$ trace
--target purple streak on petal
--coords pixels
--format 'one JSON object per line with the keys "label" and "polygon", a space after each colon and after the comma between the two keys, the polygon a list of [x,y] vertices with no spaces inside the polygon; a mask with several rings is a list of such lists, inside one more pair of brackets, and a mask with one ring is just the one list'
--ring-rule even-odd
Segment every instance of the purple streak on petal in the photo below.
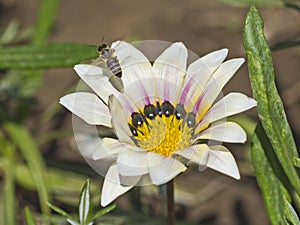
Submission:
{"label": "purple streak on petal", "polygon": [[148,94],[146,89],[145,86],[146,85],[148,84],[146,84],[144,85],[142,81],[139,81],[140,84],[139,84],[142,90],[141,91],[143,94],[144,95],[140,97],[143,97],[144,103],[145,105],[149,105],[151,101],[150,100],[149,94]]}
{"label": "purple streak on petal", "polygon": [[187,95],[189,91],[192,86],[192,80],[190,79],[185,85],[183,89],[182,90],[179,101],[180,104],[184,104],[186,100],[187,96]]}
{"label": "purple streak on petal", "polygon": [[150,105],[151,101],[150,102],[150,98],[148,94],[145,89],[143,89],[144,93],[143,93],[145,97],[144,99],[145,101],[145,105]]}
{"label": "purple streak on petal", "polygon": [[193,111],[196,115],[198,111],[199,111],[200,107],[202,101],[205,96],[205,92],[204,91],[198,99],[196,103],[193,108]]}
{"label": "purple streak on petal", "polygon": [[146,96],[145,101],[146,104],[144,105],[150,105],[151,103],[149,96]]}

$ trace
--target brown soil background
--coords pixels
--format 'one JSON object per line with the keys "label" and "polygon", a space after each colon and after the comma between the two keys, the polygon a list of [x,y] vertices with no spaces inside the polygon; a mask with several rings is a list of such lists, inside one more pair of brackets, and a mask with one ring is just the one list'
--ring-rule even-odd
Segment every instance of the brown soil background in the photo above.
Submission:
{"label": "brown soil background", "polygon": [[[225,47],[229,49],[229,58],[236,57],[244,57],[245,53],[242,44],[242,28],[247,9],[231,7],[217,1],[189,0],[183,1],[177,0],[153,1],[139,0],[63,0],[60,7],[54,29],[50,38],[49,42],[64,42],[68,41],[98,45],[104,35],[107,43],[117,40],[161,40],[173,42],[179,40],[185,43],[188,48],[200,56],[208,52]],[[267,218],[259,190],[251,170],[245,163],[247,145],[235,145],[231,148],[237,159],[242,172],[242,178],[239,182],[210,170],[201,173],[193,170],[176,178],[176,195],[181,217],[197,224],[232,225],[257,225],[268,224]],[[299,72],[300,58],[300,51],[299,47],[274,52],[273,56],[276,73],[276,80],[286,108],[287,114],[295,135],[296,141],[299,142],[300,126],[299,113],[300,109],[299,100],[300,94],[298,90],[300,86]],[[280,42],[292,39],[300,36],[300,17],[298,12],[292,9],[266,8],[260,8],[265,24],[265,33],[271,45]],[[59,69],[47,71],[44,79],[44,83],[39,92],[39,109],[42,109],[65,94],[67,89],[79,80],[74,71],[70,69]],[[11,0],[12,4],[4,9],[1,14],[1,25],[5,26],[12,18],[17,18],[21,23],[25,27],[34,23],[39,0]],[[224,92],[233,91],[239,91],[251,96],[251,90],[246,65],[244,65],[226,87]],[[57,160],[74,161],[83,161],[72,141],[61,139],[55,149]],[[256,113],[254,109],[246,113],[256,120]],[[70,117],[70,112],[64,126],[71,128]],[[156,204],[145,196],[145,202],[150,205]],[[122,198],[119,206],[122,207]]]}

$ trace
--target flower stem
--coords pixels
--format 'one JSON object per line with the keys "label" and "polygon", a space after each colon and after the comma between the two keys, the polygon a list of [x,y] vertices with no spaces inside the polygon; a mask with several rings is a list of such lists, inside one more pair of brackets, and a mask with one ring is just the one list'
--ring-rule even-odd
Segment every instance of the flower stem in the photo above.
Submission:
{"label": "flower stem", "polygon": [[167,183],[167,225],[175,225],[175,213],[174,196],[174,180],[172,180]]}

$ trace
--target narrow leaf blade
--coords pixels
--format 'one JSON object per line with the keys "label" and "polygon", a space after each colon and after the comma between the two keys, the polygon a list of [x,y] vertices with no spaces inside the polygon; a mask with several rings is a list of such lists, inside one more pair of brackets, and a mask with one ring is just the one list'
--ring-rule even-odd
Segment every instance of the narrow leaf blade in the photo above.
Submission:
{"label": "narrow leaf blade", "polygon": [[82,190],[80,198],[79,207],[79,222],[82,224],[86,224],[86,223],[90,208],[90,183],[89,178],[85,183]]}
{"label": "narrow leaf blade", "polygon": [[72,43],[53,43],[51,44],[45,44],[36,46],[32,45],[12,47],[4,47],[0,48],[0,69],[37,69],[56,68],[69,67],[84,60],[95,58],[99,55],[98,54],[95,48],[88,45]]}
{"label": "narrow leaf blade", "polygon": [[47,203],[50,208],[57,213],[65,217],[73,220],[74,218],[66,212],[58,207],[53,205],[52,204],[48,202],[49,203]]}
{"label": "narrow leaf blade", "polygon": [[48,209],[47,203],[49,199],[48,193],[48,189],[45,178],[45,165],[43,159],[39,150],[36,145],[33,138],[29,132],[26,128],[18,124],[10,122],[11,123],[5,123],[4,127],[7,132],[12,140],[19,149],[26,160],[33,179],[37,188],[41,208],[44,213],[49,214],[50,212],[49,207]]}
{"label": "narrow leaf blade", "polygon": [[278,159],[295,190],[300,194],[300,180],[293,163],[294,158],[299,156],[293,138],[284,110],[282,102],[277,91],[274,79],[274,70],[270,50],[263,33],[263,21],[258,11],[255,7],[251,7],[245,21],[243,37],[244,46],[247,54],[248,62],[248,67],[254,99],[258,102],[257,108],[258,114],[267,135],[273,147]]}
{"label": "narrow leaf blade", "polygon": [[233,6],[242,7],[251,7],[253,5],[258,6],[279,7],[283,7],[285,6],[283,1],[279,0],[220,0],[223,2]]}
{"label": "narrow leaf blade", "polygon": [[[284,210],[284,195],[288,195],[282,184],[275,174],[274,167],[278,170],[280,170],[280,166],[279,163],[276,163],[277,159],[274,153],[266,135],[260,124],[256,129],[255,133],[252,138],[252,143],[251,154],[254,170],[258,184],[262,192],[263,197],[270,221],[271,221],[272,225],[279,225],[284,224],[285,219]],[[272,168],[271,161],[273,165]]]}
{"label": "narrow leaf blade", "polygon": [[32,43],[35,44],[41,44],[45,41],[46,41],[52,29],[57,13],[59,6],[60,0],[50,0],[52,1],[46,0],[41,0],[41,5],[39,9],[38,16],[36,20]]}
{"label": "narrow leaf blade", "polygon": [[98,218],[108,213],[114,209],[116,208],[116,204],[113,204],[109,206],[103,209],[102,209],[95,214],[89,221],[93,221]]}
{"label": "narrow leaf blade", "polygon": [[299,217],[298,216],[296,212],[290,203],[285,199],[284,204],[285,202],[285,216],[288,221],[293,225],[300,225]]}
{"label": "narrow leaf blade", "polygon": [[3,153],[4,175],[4,181],[3,200],[4,222],[8,225],[12,225],[16,224],[15,218],[16,214],[16,208],[15,187],[15,172],[14,157],[15,149],[13,145],[9,142],[3,138],[2,134],[0,132],[0,154],[2,149]]}
{"label": "narrow leaf blade", "polygon": [[26,206],[24,211],[26,223],[28,225],[36,225],[36,224],[30,209],[27,207]]}

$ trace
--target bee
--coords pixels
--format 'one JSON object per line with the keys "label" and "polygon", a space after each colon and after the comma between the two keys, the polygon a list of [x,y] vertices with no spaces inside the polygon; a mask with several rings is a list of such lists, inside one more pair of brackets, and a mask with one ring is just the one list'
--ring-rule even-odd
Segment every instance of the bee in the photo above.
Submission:
{"label": "bee", "polygon": [[111,48],[104,43],[102,43],[98,48],[99,58],[105,63],[106,63],[107,68],[116,76],[120,78],[122,77],[122,70],[118,58],[117,60],[117,56],[114,56],[114,52],[115,50]]}

